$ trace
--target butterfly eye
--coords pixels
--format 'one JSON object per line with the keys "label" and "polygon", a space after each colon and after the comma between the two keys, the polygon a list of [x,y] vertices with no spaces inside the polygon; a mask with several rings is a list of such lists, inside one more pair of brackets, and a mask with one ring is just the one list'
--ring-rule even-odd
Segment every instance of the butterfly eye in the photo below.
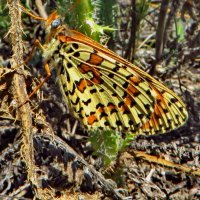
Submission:
{"label": "butterfly eye", "polygon": [[53,20],[51,24],[51,28],[54,29],[58,28],[61,24],[62,24],[61,19],[58,18],[58,19]]}

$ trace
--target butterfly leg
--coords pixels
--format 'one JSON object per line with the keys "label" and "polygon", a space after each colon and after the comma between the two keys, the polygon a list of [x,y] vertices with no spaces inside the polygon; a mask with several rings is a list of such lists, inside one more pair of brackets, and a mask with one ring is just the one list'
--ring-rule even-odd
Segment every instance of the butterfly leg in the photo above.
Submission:
{"label": "butterfly leg", "polygon": [[36,47],[39,47],[41,50],[42,52],[44,49],[44,47],[43,46],[37,38],[34,42],[32,49],[29,55],[25,60],[23,63],[24,64],[28,63],[32,57],[34,53]]}
{"label": "butterfly leg", "polygon": [[42,87],[45,82],[47,82],[51,75],[51,73],[48,63],[45,64],[45,68],[46,74],[47,74],[45,78],[33,91],[29,94],[27,100],[26,98],[25,102],[20,105],[19,108],[28,102],[31,97]]}
{"label": "butterfly leg", "polygon": [[40,42],[40,41],[36,39],[34,43],[30,53],[26,59],[22,63],[15,66],[8,70],[7,70],[3,73],[2,73],[0,77],[2,77],[9,73],[14,72],[16,72],[18,68],[19,68],[23,65],[24,65],[29,62],[33,55],[36,47],[37,45],[43,52],[44,48]]}
{"label": "butterfly leg", "polygon": [[22,63],[18,65],[13,68],[12,67],[12,71],[15,71],[23,65],[24,65],[30,61],[34,53],[35,49],[37,46],[38,46],[43,52],[44,48],[38,39],[36,39],[31,50],[31,51],[28,56]]}
{"label": "butterfly leg", "polygon": [[[27,100],[26,98],[25,102],[20,105],[19,108],[28,102],[29,99],[37,92],[50,77],[51,75],[51,73],[48,63],[45,63],[45,71],[47,75],[46,76],[44,80],[29,94]],[[33,54],[36,47],[37,45],[43,52],[44,48],[42,44],[41,44],[39,40],[36,39],[34,43],[34,45],[32,49],[30,54],[24,62],[25,63],[27,63],[31,58]]]}

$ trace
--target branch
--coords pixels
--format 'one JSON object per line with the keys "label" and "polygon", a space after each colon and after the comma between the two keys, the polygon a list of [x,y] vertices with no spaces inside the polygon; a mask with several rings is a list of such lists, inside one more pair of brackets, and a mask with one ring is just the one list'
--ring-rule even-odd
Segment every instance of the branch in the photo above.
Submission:
{"label": "branch", "polygon": [[[13,85],[13,90],[12,92],[14,97],[17,101],[20,106],[28,97],[26,89],[25,79],[23,75],[23,69],[24,67],[20,64],[24,62],[23,61],[24,48],[22,39],[23,31],[21,17],[21,11],[20,4],[19,0],[8,0],[7,3],[11,20],[11,25],[8,34],[11,40],[12,49],[13,53],[11,61],[11,65],[15,72],[12,83]],[[32,183],[36,181],[36,179],[34,176],[35,166],[34,162],[32,136],[32,120],[31,109],[29,103],[27,103],[19,109],[17,109],[17,116],[21,122],[22,145],[21,150],[21,154],[23,159],[27,166],[28,179],[32,181]]]}

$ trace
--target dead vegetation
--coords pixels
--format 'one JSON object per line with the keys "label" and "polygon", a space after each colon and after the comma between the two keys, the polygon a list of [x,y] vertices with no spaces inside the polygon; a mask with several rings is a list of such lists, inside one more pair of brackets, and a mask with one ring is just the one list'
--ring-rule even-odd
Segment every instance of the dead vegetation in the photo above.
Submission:
{"label": "dead vegetation", "polygon": [[[11,18],[11,26],[9,32],[9,39],[1,37],[0,55],[7,64],[10,57],[9,51],[12,51],[11,68],[6,66],[0,67],[0,199],[119,199],[200,199],[200,144],[200,102],[200,67],[199,63],[200,55],[200,34],[199,27],[200,17],[199,13],[200,5],[199,1],[176,1],[160,1],[151,4],[147,11],[146,22],[133,21],[137,18],[134,1],[119,1],[119,10],[118,14],[122,18],[116,18],[116,23],[118,30],[115,40],[114,50],[132,61],[140,62],[144,69],[164,82],[182,97],[187,106],[189,113],[189,120],[186,125],[179,129],[162,135],[148,136],[138,136],[131,144],[126,152],[120,153],[109,169],[104,169],[100,158],[91,154],[93,150],[88,140],[89,134],[82,129],[68,112],[55,83],[51,80],[26,104],[20,108],[17,107],[27,100],[27,96],[39,82],[38,80],[43,72],[41,59],[36,52],[37,61],[33,60],[24,69],[22,65],[26,53],[31,47],[34,38],[30,39],[30,43],[22,41],[23,31],[21,16],[21,10],[17,1],[8,0],[9,14]],[[178,15],[184,23],[184,39],[181,43],[173,34],[174,20]],[[42,39],[44,33],[39,23],[30,20],[24,23],[29,27],[25,30],[32,36],[28,31],[31,25],[36,27],[34,34]],[[142,43],[150,35],[149,40]],[[135,39],[140,34],[140,40]],[[13,69],[20,64],[20,68]],[[128,24],[129,20],[133,24]],[[35,68],[30,67],[35,64]]]}

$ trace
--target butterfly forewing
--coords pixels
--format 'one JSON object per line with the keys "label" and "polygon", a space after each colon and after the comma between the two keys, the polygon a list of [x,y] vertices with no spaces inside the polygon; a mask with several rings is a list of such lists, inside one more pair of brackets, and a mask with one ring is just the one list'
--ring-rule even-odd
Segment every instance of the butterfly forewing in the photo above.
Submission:
{"label": "butterfly forewing", "polygon": [[[76,117],[81,118],[84,125],[89,128],[93,128],[114,129],[122,131],[126,130],[137,131],[139,127],[141,127],[143,123],[147,121],[153,111],[153,106],[155,103],[155,97],[151,93],[146,91],[151,91],[151,88],[146,81],[142,79],[136,74],[127,70],[125,66],[120,63],[116,63],[116,61],[110,57],[101,53],[100,54],[92,48],[79,42],[73,43],[69,42],[62,47],[60,51],[61,56],[65,59],[62,64],[62,73],[64,75],[60,80],[63,82],[59,85],[62,87],[68,82],[68,87],[65,86],[64,94],[75,112]],[[63,77],[67,77],[65,81]]]}
{"label": "butterfly forewing", "polygon": [[141,69],[128,62],[119,56],[88,37],[78,32],[69,30],[64,27],[64,33],[54,34],[51,41],[46,44],[44,55],[45,61],[56,67],[57,71],[59,85],[66,102],[74,114],[85,127],[90,130],[101,129],[107,130],[112,129],[119,131],[130,131],[136,133],[143,133],[147,134],[162,133],[175,129],[183,124],[187,118],[187,112],[183,103],[174,93]]}

